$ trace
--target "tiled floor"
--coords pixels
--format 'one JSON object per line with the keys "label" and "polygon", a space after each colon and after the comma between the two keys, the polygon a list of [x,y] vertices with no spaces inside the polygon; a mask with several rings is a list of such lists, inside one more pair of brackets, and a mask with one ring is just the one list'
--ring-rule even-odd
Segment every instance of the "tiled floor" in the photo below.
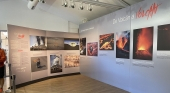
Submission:
{"label": "tiled floor", "polygon": [[125,91],[120,89],[106,84],[93,79],[87,77],[82,75],[72,75],[74,76],[70,76],[55,78],[51,79],[40,82],[33,84],[17,89],[17,92],[15,93],[129,93]]}

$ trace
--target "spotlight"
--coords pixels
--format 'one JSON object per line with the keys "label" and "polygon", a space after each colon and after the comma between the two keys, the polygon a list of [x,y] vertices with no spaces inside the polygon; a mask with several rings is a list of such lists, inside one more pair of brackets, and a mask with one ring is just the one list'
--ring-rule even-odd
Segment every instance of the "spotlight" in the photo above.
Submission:
{"label": "spotlight", "polygon": [[81,3],[79,9],[82,10],[84,9],[83,3]]}
{"label": "spotlight", "polygon": [[71,3],[70,7],[73,8],[75,8],[75,4],[73,0],[71,2]]}
{"label": "spotlight", "polygon": [[92,11],[92,5],[90,3],[87,8],[87,10]]}
{"label": "spotlight", "polygon": [[45,0],[39,0],[39,2],[44,3],[46,3]]}
{"label": "spotlight", "polygon": [[42,0],[42,3],[47,3],[43,0]]}
{"label": "spotlight", "polygon": [[39,0],[30,0],[28,3],[27,7],[32,10],[35,9],[36,5],[38,4]]}
{"label": "spotlight", "polygon": [[63,0],[62,6],[67,7],[68,5],[67,1],[65,0]]}

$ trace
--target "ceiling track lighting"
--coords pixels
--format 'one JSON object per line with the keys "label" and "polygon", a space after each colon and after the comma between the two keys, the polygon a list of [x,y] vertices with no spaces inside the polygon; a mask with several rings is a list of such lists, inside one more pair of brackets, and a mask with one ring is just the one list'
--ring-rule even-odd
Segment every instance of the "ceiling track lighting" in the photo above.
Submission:
{"label": "ceiling track lighting", "polygon": [[93,6],[97,6],[104,7],[110,9],[121,9],[125,7],[123,6],[121,6],[107,3],[103,2],[101,2],[98,0],[62,0],[62,6],[67,7],[69,6],[69,8],[75,8],[76,6],[75,2],[81,3],[80,4],[78,8],[78,10],[84,10],[85,6],[84,8],[83,4],[87,4],[87,9],[88,11],[92,11],[93,9],[92,4]]}
{"label": "ceiling track lighting", "polygon": [[88,12],[89,11],[92,11],[92,5],[90,3],[87,7]]}

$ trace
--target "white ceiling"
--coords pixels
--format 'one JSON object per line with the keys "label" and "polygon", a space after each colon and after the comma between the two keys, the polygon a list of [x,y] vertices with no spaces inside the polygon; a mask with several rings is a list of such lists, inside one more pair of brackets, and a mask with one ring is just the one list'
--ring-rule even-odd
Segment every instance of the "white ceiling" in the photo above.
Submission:
{"label": "white ceiling", "polygon": [[[39,3],[36,8],[38,8],[43,11],[45,11],[49,13],[53,14],[57,16],[67,20],[76,24],[82,24],[84,19],[87,19],[89,21],[91,20],[107,14],[117,10],[119,9],[115,7],[116,8],[107,8],[98,6],[94,6],[93,4],[93,10],[91,11],[87,11],[87,4],[84,4],[85,8],[84,10],[79,10],[78,7],[79,9],[80,2],[76,2],[76,7],[74,9],[67,7],[63,7],[62,4],[62,0],[45,0],[46,2],[45,4]],[[123,2],[124,1],[131,5],[132,4],[142,1],[144,0],[99,0],[97,1],[102,2],[115,5],[123,7],[127,7],[128,5]],[[77,1],[93,1],[93,2],[96,0],[74,0]],[[28,0],[21,0],[23,3],[24,1],[28,2]],[[0,1],[4,1],[5,0],[0,0]],[[68,2],[71,0],[67,0]]]}

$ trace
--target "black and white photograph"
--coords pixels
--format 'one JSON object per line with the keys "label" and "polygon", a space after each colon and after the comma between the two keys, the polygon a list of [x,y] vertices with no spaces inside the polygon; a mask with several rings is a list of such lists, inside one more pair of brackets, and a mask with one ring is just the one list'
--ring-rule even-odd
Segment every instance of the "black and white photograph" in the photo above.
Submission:
{"label": "black and white photograph", "polygon": [[47,38],[44,36],[36,36],[30,35],[30,50],[33,51],[46,50],[47,48]]}
{"label": "black and white photograph", "polygon": [[55,73],[62,72],[62,54],[53,54],[55,55],[50,55],[50,65],[51,73]]}

